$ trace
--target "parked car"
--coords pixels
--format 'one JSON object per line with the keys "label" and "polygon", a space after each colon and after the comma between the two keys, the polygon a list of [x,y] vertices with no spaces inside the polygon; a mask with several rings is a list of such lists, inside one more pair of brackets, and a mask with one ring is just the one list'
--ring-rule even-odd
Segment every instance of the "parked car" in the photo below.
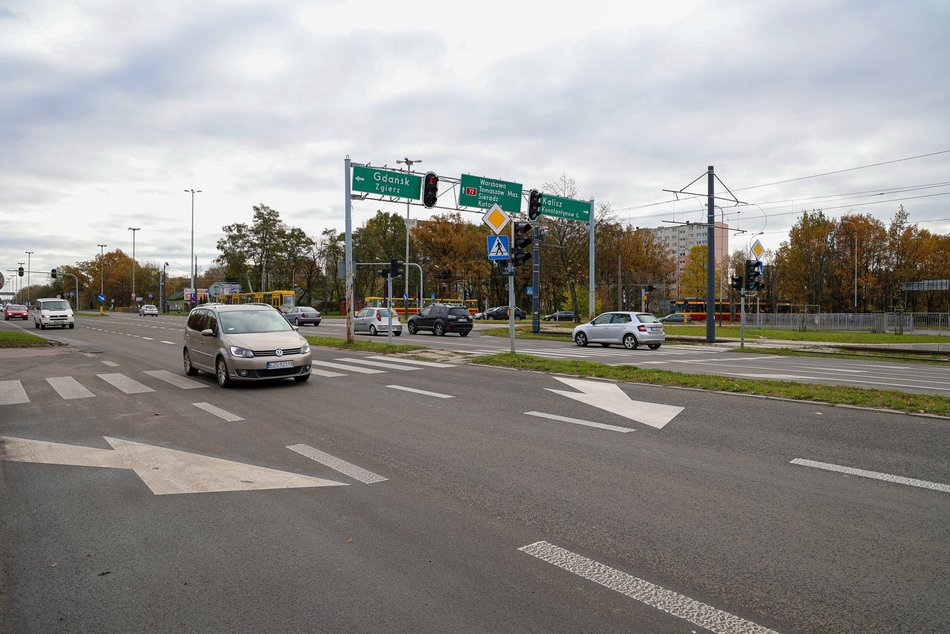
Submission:
{"label": "parked car", "polygon": [[291,378],[300,383],[310,379],[312,357],[309,344],[273,306],[206,304],[192,309],[187,320],[183,337],[183,363],[185,375],[194,376],[203,371],[215,374],[219,387],[230,387],[235,380],[243,381]]}
{"label": "parked car", "polygon": [[[509,319],[508,306],[499,306],[485,311],[484,315],[484,319],[505,320]],[[525,319],[526,314],[521,308],[514,307],[515,320]]]}
{"label": "parked car", "polygon": [[641,344],[646,344],[652,350],[658,349],[665,340],[665,334],[662,323],[652,314],[636,312],[608,312],[600,315],[590,322],[576,326],[572,334],[575,344],[582,347],[592,343],[598,343],[605,347],[614,344],[621,344],[629,350],[634,350]]}
{"label": "parked car", "polygon": [[422,330],[431,330],[434,335],[443,336],[448,332],[457,333],[463,337],[467,336],[472,330],[474,326],[470,312],[466,307],[462,306],[435,303],[424,308],[418,313],[410,317],[407,324],[408,332],[413,335]]}
{"label": "parked car", "polygon": [[18,319],[27,320],[28,318],[28,311],[26,306],[21,304],[14,304],[10,303],[4,309],[4,320]]}
{"label": "parked car", "polygon": [[73,329],[75,325],[73,312],[67,300],[56,298],[42,298],[36,300],[32,308],[34,324],[35,328],[44,329],[48,327],[56,326]]}
{"label": "parked car", "polygon": [[562,310],[545,316],[542,319],[545,321],[554,321],[558,322],[563,321],[575,321],[575,316],[573,311]]}
{"label": "parked car", "polygon": [[321,313],[314,308],[307,306],[295,306],[283,315],[289,323],[296,326],[307,325],[319,326],[321,322]]}
{"label": "parked car", "polygon": [[665,316],[659,319],[660,323],[691,323],[692,321],[690,315],[683,313],[674,313]]}
{"label": "parked car", "polygon": [[[374,336],[380,333],[388,333],[390,318],[387,314],[387,308],[371,307],[362,309],[354,318],[354,332],[367,332],[371,335]],[[395,337],[401,335],[402,329],[402,325],[398,315],[393,309],[391,313],[392,332]]]}
{"label": "parked car", "polygon": [[140,307],[139,312],[139,316],[158,316],[158,310],[156,306],[151,304],[147,304]]}

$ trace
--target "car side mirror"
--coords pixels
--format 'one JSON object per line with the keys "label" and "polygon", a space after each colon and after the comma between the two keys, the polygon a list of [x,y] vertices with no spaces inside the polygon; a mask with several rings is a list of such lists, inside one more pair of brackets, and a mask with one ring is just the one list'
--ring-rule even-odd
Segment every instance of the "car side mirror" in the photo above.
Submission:
{"label": "car side mirror", "polygon": [[200,335],[207,337],[211,337],[215,334],[213,329],[208,328],[201,331]]}
{"label": "car side mirror", "polygon": [[291,325],[292,329],[295,331],[299,331],[299,326],[295,325]]}

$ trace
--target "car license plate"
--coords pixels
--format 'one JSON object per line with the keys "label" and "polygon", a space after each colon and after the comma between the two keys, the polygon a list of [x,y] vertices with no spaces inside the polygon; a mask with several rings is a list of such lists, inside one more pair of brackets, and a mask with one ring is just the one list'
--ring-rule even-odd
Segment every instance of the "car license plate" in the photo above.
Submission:
{"label": "car license plate", "polygon": [[286,361],[273,361],[267,363],[267,369],[272,369],[289,368],[294,366],[294,363],[291,359]]}

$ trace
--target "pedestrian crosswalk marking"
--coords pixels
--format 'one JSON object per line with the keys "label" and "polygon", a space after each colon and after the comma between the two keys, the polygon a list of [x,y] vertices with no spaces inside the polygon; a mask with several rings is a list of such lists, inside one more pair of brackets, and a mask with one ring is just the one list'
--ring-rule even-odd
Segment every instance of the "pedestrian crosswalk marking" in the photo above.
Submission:
{"label": "pedestrian crosswalk marking", "polygon": [[427,361],[380,356],[371,356],[369,359],[391,362],[395,362],[407,364],[416,365],[427,367],[446,368],[457,367],[454,365],[450,364]]}
{"label": "pedestrian crosswalk marking", "polygon": [[97,374],[100,378],[109,383],[121,391],[126,394],[134,394],[139,393],[154,392],[153,389],[123,374],[115,373],[113,374]]}
{"label": "pedestrian crosswalk marking", "polygon": [[96,396],[72,377],[67,376],[65,377],[52,377],[45,379],[64,400],[95,397]]}
{"label": "pedestrian crosswalk marking", "polygon": [[192,405],[224,420],[228,422],[235,422],[245,420],[245,419],[239,416],[205,402],[198,402],[192,404]]}
{"label": "pedestrian crosswalk marking", "polygon": [[329,378],[344,376],[348,376],[346,374],[342,373],[325,370],[321,370],[313,368],[311,368],[311,374],[318,376]]}
{"label": "pedestrian crosswalk marking", "polygon": [[175,373],[165,370],[152,370],[143,372],[146,374],[162,381],[183,389],[189,389],[206,388],[208,385],[185,377]]}
{"label": "pedestrian crosswalk marking", "polygon": [[0,405],[8,405],[26,403],[30,402],[28,397],[20,381],[18,380],[10,380],[8,381],[0,381]]}
{"label": "pedestrian crosswalk marking", "polygon": [[379,370],[359,367],[324,361],[313,360],[311,365],[316,365],[359,373],[366,374],[371,374],[384,373],[384,370]]}
{"label": "pedestrian crosswalk marking", "polygon": [[370,360],[354,358],[338,358],[336,361],[353,363],[369,365],[375,367],[405,371],[418,370],[422,368],[402,365],[397,365],[392,363]]}

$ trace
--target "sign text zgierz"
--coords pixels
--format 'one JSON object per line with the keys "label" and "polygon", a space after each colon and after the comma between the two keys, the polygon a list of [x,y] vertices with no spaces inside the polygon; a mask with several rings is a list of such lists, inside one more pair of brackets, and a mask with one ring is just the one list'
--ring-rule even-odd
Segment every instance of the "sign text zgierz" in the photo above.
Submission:
{"label": "sign text zgierz", "polygon": [[421,199],[422,177],[408,173],[374,168],[358,165],[353,165],[352,190],[386,196],[406,198],[417,200]]}

